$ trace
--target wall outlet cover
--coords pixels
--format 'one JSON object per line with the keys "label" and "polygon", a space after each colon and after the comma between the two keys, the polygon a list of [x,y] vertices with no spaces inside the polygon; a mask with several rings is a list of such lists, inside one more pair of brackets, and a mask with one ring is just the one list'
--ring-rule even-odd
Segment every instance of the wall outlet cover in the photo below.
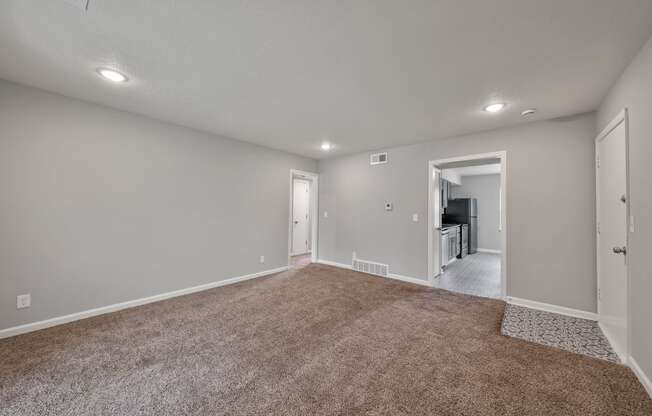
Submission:
{"label": "wall outlet cover", "polygon": [[260,260],[259,258],[260,263],[264,263],[265,261],[265,256],[260,256]]}

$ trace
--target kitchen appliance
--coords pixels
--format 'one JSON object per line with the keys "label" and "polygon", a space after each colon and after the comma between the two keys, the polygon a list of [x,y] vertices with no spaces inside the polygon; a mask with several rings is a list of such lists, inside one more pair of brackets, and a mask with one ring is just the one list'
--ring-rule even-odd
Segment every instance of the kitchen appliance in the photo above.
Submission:
{"label": "kitchen appliance", "polygon": [[477,252],[478,242],[477,203],[477,199],[473,198],[462,198],[458,199],[451,199],[449,200],[444,214],[442,218],[444,223],[459,224],[467,224],[468,226],[467,242],[468,248],[468,254],[473,254]]}
{"label": "kitchen appliance", "polygon": [[461,236],[460,251],[457,257],[459,258],[463,258],[467,255],[469,254],[468,251],[468,224],[462,224],[461,229]]}

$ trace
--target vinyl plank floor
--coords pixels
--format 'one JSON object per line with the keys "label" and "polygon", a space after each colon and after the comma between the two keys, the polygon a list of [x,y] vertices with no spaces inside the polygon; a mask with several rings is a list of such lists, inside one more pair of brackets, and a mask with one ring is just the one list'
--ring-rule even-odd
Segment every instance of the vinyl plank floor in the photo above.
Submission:
{"label": "vinyl plank floor", "polygon": [[491,253],[482,253],[478,252],[457,260],[450,264],[439,278],[439,288],[449,290],[455,292],[497,299],[501,297],[501,284],[500,255]]}

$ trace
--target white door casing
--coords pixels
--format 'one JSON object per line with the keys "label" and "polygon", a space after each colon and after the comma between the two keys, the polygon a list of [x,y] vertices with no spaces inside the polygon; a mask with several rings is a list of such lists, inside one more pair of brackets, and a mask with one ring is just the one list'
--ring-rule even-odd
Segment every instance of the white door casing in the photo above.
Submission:
{"label": "white door casing", "polygon": [[626,112],[620,114],[596,140],[596,194],[597,240],[598,302],[599,324],[623,363],[627,360],[629,348],[628,335],[628,277],[627,262],[628,196],[627,173],[627,135]]}
{"label": "white door casing", "polygon": [[304,254],[310,252],[310,185],[308,181],[298,179],[294,179],[293,184],[292,225],[292,255]]}
{"label": "white door casing", "polygon": [[428,279],[431,286],[438,287],[438,281],[436,277],[440,272],[442,259],[436,266],[436,257],[441,255],[441,250],[433,250],[441,244],[441,235],[435,229],[436,216],[435,208],[439,201],[438,197],[439,193],[435,194],[435,187],[439,185],[436,179],[435,170],[447,165],[460,162],[481,161],[489,159],[500,159],[501,192],[500,196],[501,208],[501,261],[500,265],[501,275],[501,298],[507,298],[508,292],[508,259],[509,255],[508,246],[508,212],[507,199],[508,191],[507,180],[508,168],[506,151],[497,151],[480,154],[474,154],[456,157],[428,161],[428,210],[429,214],[428,241]]}
{"label": "white door casing", "polygon": [[442,248],[441,219],[441,170],[433,166],[431,174],[433,177],[433,186],[431,190],[432,194],[433,204],[431,215],[432,215],[432,225],[433,229],[432,238],[432,245],[431,252],[433,256],[431,276],[429,278],[437,278],[441,273],[442,262],[444,261],[442,254],[443,246]]}

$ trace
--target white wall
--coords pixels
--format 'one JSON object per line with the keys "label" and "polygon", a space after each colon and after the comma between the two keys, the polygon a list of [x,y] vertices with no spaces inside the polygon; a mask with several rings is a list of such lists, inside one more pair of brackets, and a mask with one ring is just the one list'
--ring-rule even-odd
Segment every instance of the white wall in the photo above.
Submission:
{"label": "white wall", "polygon": [[[507,295],[594,312],[596,309],[595,242],[594,113],[560,119],[530,123],[515,127],[388,149],[389,164],[369,166],[369,153],[363,153],[319,161],[320,175],[320,236],[319,255],[321,259],[350,264],[352,250],[361,258],[389,264],[393,273],[427,280],[427,231],[428,161],[474,154],[506,150],[507,156],[508,272]],[[384,202],[394,202],[394,211],[384,211]],[[412,222],[412,213],[419,213],[420,222]],[[323,211],[328,211],[328,218],[324,218]]]}
{"label": "white wall", "polygon": [[652,61],[652,37],[642,49],[610,91],[598,111],[596,135],[625,107],[629,113],[629,128],[630,198],[630,210],[635,219],[635,232],[629,235],[628,256],[631,274],[631,286],[630,290],[631,304],[632,356],[648,377],[652,379],[652,297],[652,273],[648,259],[652,250]]}
{"label": "white wall", "polygon": [[[287,265],[290,168],[316,171],[315,161],[67,98],[0,80],[0,329]],[[31,309],[16,310],[16,295],[31,292]],[[265,255],[266,264],[259,264],[259,255]]]}
{"label": "white wall", "polygon": [[476,198],[478,209],[478,248],[501,251],[500,226],[500,174],[493,174],[487,175],[465,176],[461,177],[461,186],[454,186],[452,189],[453,198]]}

